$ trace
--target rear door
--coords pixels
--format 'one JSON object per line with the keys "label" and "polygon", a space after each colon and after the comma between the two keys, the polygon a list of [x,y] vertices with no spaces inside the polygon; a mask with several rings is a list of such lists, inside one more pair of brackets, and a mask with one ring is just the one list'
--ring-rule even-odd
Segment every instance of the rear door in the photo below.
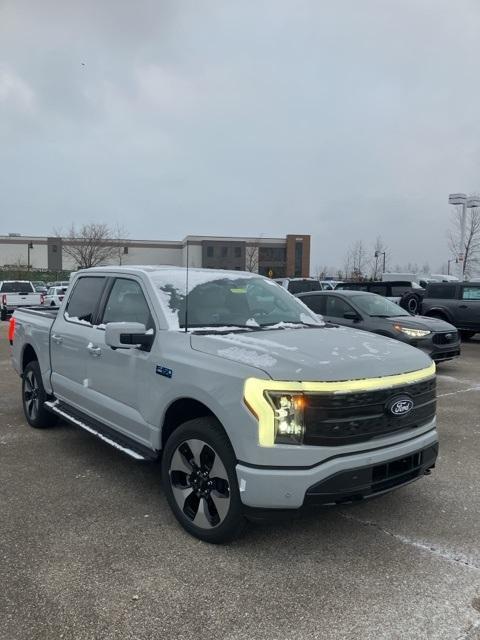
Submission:
{"label": "rear door", "polygon": [[92,340],[95,334],[94,325],[102,294],[106,284],[106,278],[102,276],[84,276],[77,278],[65,309],[60,311],[52,327],[50,340],[51,344],[52,386],[55,394],[58,398],[84,411],[88,406],[88,392],[89,382],[87,374],[87,365],[90,355]]}
{"label": "rear door", "polygon": [[461,290],[461,299],[458,304],[458,325],[462,328],[480,331],[480,284],[464,284]]}
{"label": "rear door", "polygon": [[133,277],[116,277],[108,294],[100,324],[94,331],[92,337],[93,349],[88,358],[87,371],[89,382],[88,408],[90,413],[99,420],[147,446],[151,446],[152,428],[147,422],[144,414],[148,404],[146,400],[156,391],[157,382],[150,354],[151,349],[113,349],[105,343],[105,325],[110,322],[139,322],[156,335],[157,329],[153,316],[150,303],[140,281]]}

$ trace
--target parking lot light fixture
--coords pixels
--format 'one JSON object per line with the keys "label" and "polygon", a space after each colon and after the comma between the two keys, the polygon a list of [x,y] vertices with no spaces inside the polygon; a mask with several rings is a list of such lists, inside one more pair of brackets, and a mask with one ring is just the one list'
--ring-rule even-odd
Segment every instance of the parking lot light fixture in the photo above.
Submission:
{"label": "parking lot light fixture", "polygon": [[383,255],[383,268],[382,273],[385,273],[386,267],[386,253],[384,250],[383,252],[379,251],[375,251],[374,257],[378,259],[381,256],[379,255]]}

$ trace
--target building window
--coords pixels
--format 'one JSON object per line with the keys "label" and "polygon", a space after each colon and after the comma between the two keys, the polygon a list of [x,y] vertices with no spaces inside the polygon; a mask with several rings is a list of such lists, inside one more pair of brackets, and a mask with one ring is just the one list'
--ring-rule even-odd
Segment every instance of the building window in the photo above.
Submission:
{"label": "building window", "polygon": [[303,249],[303,245],[302,241],[297,240],[295,246],[295,276],[297,277],[302,275],[302,267]]}
{"label": "building window", "polygon": [[286,262],[286,247],[260,247],[259,252],[259,258],[260,262]]}
{"label": "building window", "polygon": [[126,254],[124,255],[128,254],[128,246],[124,246],[123,249],[123,254]]}
{"label": "building window", "polygon": [[221,247],[221,257],[226,258],[228,254],[228,247]]}
{"label": "building window", "polygon": [[214,255],[214,250],[213,246],[207,246],[207,251],[206,249],[207,257],[212,258]]}
{"label": "building window", "polygon": [[53,253],[57,253],[57,246],[58,245],[54,244],[52,246],[52,251]]}
{"label": "building window", "polygon": [[234,254],[235,258],[241,258],[242,254],[242,250],[241,247],[237,246],[234,249]]}

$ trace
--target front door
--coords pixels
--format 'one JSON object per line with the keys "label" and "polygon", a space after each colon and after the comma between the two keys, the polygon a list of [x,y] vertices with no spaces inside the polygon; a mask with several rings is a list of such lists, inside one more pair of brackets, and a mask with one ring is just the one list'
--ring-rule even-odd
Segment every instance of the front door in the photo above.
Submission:
{"label": "front door", "polygon": [[458,313],[458,325],[463,328],[479,331],[480,329],[480,284],[464,284],[462,291],[462,298],[459,302]]}
{"label": "front door", "polygon": [[100,322],[92,338],[93,350],[88,360],[87,368],[89,383],[89,402],[90,412],[103,423],[111,426],[146,446],[151,446],[153,426],[147,423],[145,400],[148,396],[148,386],[155,382],[154,367],[151,360],[150,351],[140,348],[126,349],[113,349],[105,343],[105,325],[110,322],[139,322],[155,333],[156,329],[148,302],[139,281],[133,278],[116,278],[110,291]]}

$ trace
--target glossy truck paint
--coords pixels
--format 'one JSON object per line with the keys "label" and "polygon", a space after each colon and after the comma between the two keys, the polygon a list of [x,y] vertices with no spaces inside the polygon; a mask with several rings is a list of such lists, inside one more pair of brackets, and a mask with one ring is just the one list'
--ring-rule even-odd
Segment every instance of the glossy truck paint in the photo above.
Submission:
{"label": "glossy truck paint", "polygon": [[[125,452],[137,451],[135,457],[157,457],[175,436],[175,429],[185,429],[196,419],[197,438],[210,438],[208,420],[218,425],[211,430],[225,434],[226,442],[217,446],[232,448],[235,483],[230,476],[229,492],[237,493],[244,508],[298,509],[314,495],[320,503],[355,500],[395,488],[422,476],[435,462],[437,443],[435,416],[435,366],[426,354],[405,344],[353,329],[326,326],[304,305],[272,281],[250,273],[190,269],[186,296],[186,270],[171,267],[104,267],[76,273],[60,309],[16,311],[12,363],[21,376],[33,357],[38,361],[49,408],[94,433],[107,433],[111,442],[122,442]],[[386,471],[384,485],[367,482],[358,486],[344,474],[360,468],[371,479]],[[390,409],[393,400],[401,407],[412,405],[412,413],[396,418]],[[331,497],[331,484],[338,473],[342,479],[337,500]],[[125,348],[119,348],[118,322],[126,323]],[[330,486],[322,499],[323,482]],[[403,465],[401,474],[391,475]]]}

